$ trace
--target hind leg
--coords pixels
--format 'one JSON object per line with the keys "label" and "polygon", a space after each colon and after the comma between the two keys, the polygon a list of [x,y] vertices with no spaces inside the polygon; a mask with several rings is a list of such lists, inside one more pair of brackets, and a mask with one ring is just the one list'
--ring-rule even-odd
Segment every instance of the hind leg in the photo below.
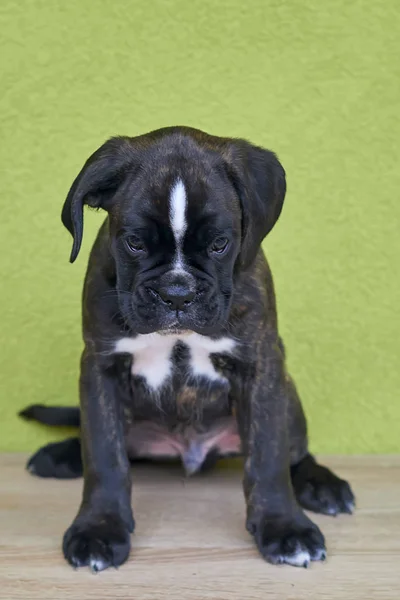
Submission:
{"label": "hind leg", "polygon": [[[75,478],[82,476],[83,470],[81,455],[81,443],[79,437],[72,437],[61,442],[51,443],[39,449],[29,460],[27,464],[27,468],[31,473],[40,477],[64,479]],[[33,421],[52,426],[61,426],[80,427],[80,412],[78,407],[47,406],[39,404],[31,405],[19,412],[19,416],[26,420]]]}
{"label": "hind leg", "polygon": [[39,449],[29,460],[27,464],[28,471],[34,475],[45,478],[71,479],[81,477],[83,473],[83,469],[81,455],[81,445],[79,437],[74,437],[61,442],[51,443]]}
{"label": "hind leg", "polygon": [[328,515],[336,515],[340,513],[352,513],[355,506],[355,498],[350,486],[345,480],[339,478],[329,469],[317,463],[315,459],[308,451],[307,427],[306,420],[299,396],[295,385],[291,377],[287,374],[287,388],[289,396],[288,411],[288,424],[291,447],[291,475],[293,488],[298,502],[305,509]]}
{"label": "hind leg", "polygon": [[291,467],[291,472],[292,482],[298,502],[306,509],[319,513],[334,516],[340,513],[352,514],[355,507],[355,499],[349,484],[335,475],[331,470],[317,463],[315,459],[311,454],[307,454],[301,461]]}

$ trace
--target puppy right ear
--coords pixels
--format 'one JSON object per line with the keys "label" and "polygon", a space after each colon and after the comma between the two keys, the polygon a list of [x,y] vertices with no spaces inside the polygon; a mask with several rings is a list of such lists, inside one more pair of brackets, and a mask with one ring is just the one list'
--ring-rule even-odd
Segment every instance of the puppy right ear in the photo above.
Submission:
{"label": "puppy right ear", "polygon": [[134,151],[128,137],[116,137],[110,139],[91,155],[76,178],[71,187],[64,204],[61,217],[64,225],[73,237],[73,245],[69,262],[73,263],[77,257],[81,246],[83,233],[83,208],[85,204],[94,208],[100,208],[108,210],[112,204],[113,197],[117,189],[123,180],[126,172],[132,162]]}

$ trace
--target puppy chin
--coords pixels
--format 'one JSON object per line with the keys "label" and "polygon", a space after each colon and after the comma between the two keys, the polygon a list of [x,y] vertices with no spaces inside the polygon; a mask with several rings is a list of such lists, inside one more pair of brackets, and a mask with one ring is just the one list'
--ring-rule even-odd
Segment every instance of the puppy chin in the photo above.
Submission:
{"label": "puppy chin", "polygon": [[231,295],[226,292],[220,302],[215,296],[201,304],[197,303],[187,310],[177,312],[163,309],[163,307],[136,302],[132,299],[122,298],[120,304],[121,315],[126,327],[134,334],[145,335],[156,333],[163,335],[177,335],[182,336],[194,333],[205,336],[212,337],[226,333],[226,327],[229,316],[231,300]]}
{"label": "puppy chin", "polygon": [[218,318],[207,320],[192,320],[188,318],[182,317],[182,319],[179,319],[178,324],[169,330],[175,329],[175,333],[179,331],[183,336],[186,333],[196,333],[200,335],[207,336],[213,336],[218,335],[221,331],[225,322]]}
{"label": "puppy chin", "polygon": [[172,315],[161,319],[143,319],[131,318],[127,319],[129,327],[133,332],[140,335],[144,335],[153,333],[157,333],[161,335],[175,335],[184,336],[194,332],[195,333],[206,336],[211,336],[219,334],[223,328],[224,322],[216,318],[209,321],[198,321],[186,315],[178,316]]}

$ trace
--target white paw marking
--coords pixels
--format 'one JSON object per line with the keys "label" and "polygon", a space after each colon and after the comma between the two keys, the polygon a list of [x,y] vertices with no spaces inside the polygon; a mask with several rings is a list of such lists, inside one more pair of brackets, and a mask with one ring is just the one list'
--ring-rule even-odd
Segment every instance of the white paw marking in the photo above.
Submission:
{"label": "white paw marking", "polygon": [[176,252],[173,270],[176,272],[185,272],[185,267],[182,251],[182,246],[183,238],[187,228],[186,215],[186,208],[187,202],[186,191],[182,180],[178,179],[171,191],[170,198],[170,210],[169,210],[171,226],[175,240],[176,246]]}
{"label": "white paw marking", "polygon": [[326,558],[326,550],[322,548],[315,551],[313,555],[310,554],[308,550],[303,548],[292,554],[284,555],[280,555],[278,562],[288,564],[292,566],[303,567],[307,568],[311,561],[324,561]]}
{"label": "white paw marking", "polygon": [[326,513],[327,515],[336,516],[340,511],[338,507],[329,507],[326,511]]}
{"label": "white paw marking", "polygon": [[96,573],[103,570],[108,567],[108,564],[101,558],[97,556],[91,556],[89,565],[92,572]]}
{"label": "white paw marking", "polygon": [[210,355],[216,353],[231,353],[235,346],[235,342],[230,338],[225,337],[215,340],[193,332],[173,334],[164,334],[156,333],[141,335],[134,338],[122,338],[116,342],[115,353],[130,353],[133,357],[132,374],[143,377],[150,388],[157,390],[171,377],[173,368],[172,359],[172,353],[175,346],[179,341],[186,345],[189,349],[190,354],[189,363],[189,374],[196,376],[203,376],[211,380],[223,380],[222,376],[216,371],[210,359]]}
{"label": "white paw marking", "polygon": [[305,550],[302,550],[290,555],[286,555],[282,556],[282,561],[293,566],[297,566],[302,567],[306,566],[310,563],[311,559],[309,552]]}

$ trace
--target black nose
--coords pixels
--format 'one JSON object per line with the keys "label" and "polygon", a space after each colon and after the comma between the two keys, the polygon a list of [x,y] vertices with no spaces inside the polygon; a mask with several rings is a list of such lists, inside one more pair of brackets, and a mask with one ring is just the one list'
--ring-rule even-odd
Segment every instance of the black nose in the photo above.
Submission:
{"label": "black nose", "polygon": [[183,310],[189,306],[195,298],[196,292],[196,282],[194,277],[188,272],[182,273],[171,270],[157,279],[152,281],[148,289],[151,295],[158,298],[171,310],[178,311]]}
{"label": "black nose", "polygon": [[178,273],[173,271],[169,271],[157,279],[152,281],[148,287],[149,293],[163,302],[171,310],[183,310],[189,306],[195,298],[196,288],[196,282],[194,277],[188,272],[182,273]]}
{"label": "black nose", "polygon": [[195,293],[188,284],[182,282],[180,283],[171,284],[159,287],[157,291],[158,294],[164,303],[168,305],[171,310],[182,310],[186,307],[191,304],[195,296]]}

